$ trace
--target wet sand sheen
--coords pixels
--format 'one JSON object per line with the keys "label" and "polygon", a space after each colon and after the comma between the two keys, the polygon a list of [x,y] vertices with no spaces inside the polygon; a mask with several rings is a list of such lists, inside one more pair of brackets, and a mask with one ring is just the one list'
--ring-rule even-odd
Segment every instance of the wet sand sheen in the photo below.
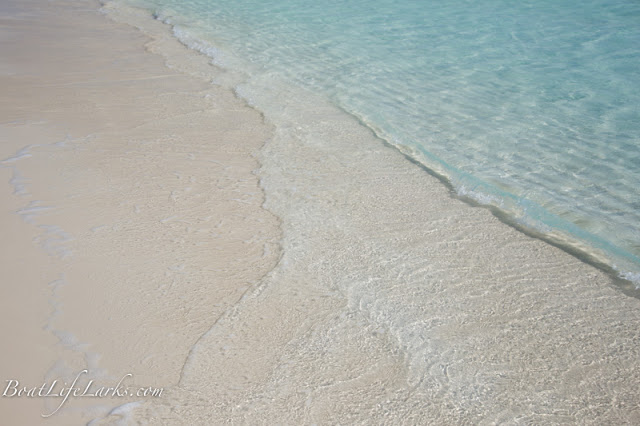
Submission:
{"label": "wet sand sheen", "polygon": [[[45,330],[38,330],[37,321],[20,323],[25,337],[15,343],[29,353],[35,343],[46,348],[42,356],[20,362],[17,349],[2,363],[2,379],[29,374],[58,377],[90,366],[102,380],[131,372],[139,384],[167,387],[164,398],[143,400],[126,415],[144,424],[326,424],[594,423],[632,424],[640,421],[637,400],[640,316],[638,300],[623,295],[605,274],[552,246],[522,234],[500,222],[486,210],[470,206],[452,197],[444,186],[373,136],[370,131],[317,96],[253,78],[239,86],[274,127],[232,95],[236,80],[171,39],[169,29],[142,12],[113,4],[105,7],[110,17],[140,27],[145,34],[114,24],[85,9],[79,22],[66,13],[79,7],[76,3],[49,5],[20,2],[22,10],[39,12],[2,25],[15,33],[42,26],[14,55],[13,74],[4,73],[3,138],[7,143],[3,174],[12,184],[2,193],[8,204],[1,224],[21,242],[19,249],[2,245],[8,257],[17,249],[42,273],[35,277],[21,268],[12,268],[2,290],[13,302],[56,306],[57,313],[37,311]],[[63,424],[96,418],[95,424],[111,424],[123,416],[107,409],[133,400],[115,400],[96,410],[65,411],[50,420]],[[14,400],[2,399],[2,412],[32,423],[41,408],[22,408]],[[46,66],[35,66],[31,55],[45,39],[60,40],[39,56]],[[24,283],[40,290],[34,294],[14,293],[8,283]],[[3,322],[3,341],[16,341],[7,316]],[[260,151],[260,188],[253,172],[259,165],[251,156],[266,143]],[[53,339],[73,335],[85,346]],[[211,77],[229,88],[211,86]]]}

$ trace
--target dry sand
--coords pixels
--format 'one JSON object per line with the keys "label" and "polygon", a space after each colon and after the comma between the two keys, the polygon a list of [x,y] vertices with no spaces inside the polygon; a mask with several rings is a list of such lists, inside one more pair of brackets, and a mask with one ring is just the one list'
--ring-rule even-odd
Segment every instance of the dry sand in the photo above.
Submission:
{"label": "dry sand", "polygon": [[[94,2],[19,1],[3,2],[1,9],[0,140],[2,271],[0,376],[4,389],[11,378],[30,388],[58,379],[71,381],[85,367],[97,385],[114,386],[124,374],[134,374],[126,383],[168,388],[177,383],[190,348],[229,306],[235,303],[277,261],[279,232],[275,217],[261,208],[264,197],[253,172],[259,165],[252,155],[270,137],[270,128],[263,123],[260,115],[227,92],[208,83],[216,70],[198,55],[183,48],[172,38],[152,40],[133,28],[105,19]],[[37,424],[58,405],[56,398],[0,398],[1,424]],[[107,408],[133,401],[129,398],[73,398],[45,424],[80,424],[105,413]],[[147,51],[156,43],[178,48],[211,76],[193,77],[165,66],[163,58]],[[78,405],[98,407],[78,412]]]}

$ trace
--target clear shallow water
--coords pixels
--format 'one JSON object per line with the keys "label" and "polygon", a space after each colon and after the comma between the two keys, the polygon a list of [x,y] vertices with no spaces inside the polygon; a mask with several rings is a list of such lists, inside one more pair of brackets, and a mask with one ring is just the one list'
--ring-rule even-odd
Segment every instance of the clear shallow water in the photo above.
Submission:
{"label": "clear shallow water", "polygon": [[154,10],[158,17],[174,25],[176,34],[184,41],[211,54],[218,63],[231,68],[243,68],[249,75],[293,83],[321,93],[372,128],[377,134],[449,180],[460,194],[500,208],[520,223],[578,247],[615,267],[624,276],[640,283],[640,91],[640,4],[632,1],[595,1],[578,3],[565,1],[510,2],[502,1],[403,2],[381,1],[317,2],[306,0],[278,1],[186,1],[146,0],[143,5]]}

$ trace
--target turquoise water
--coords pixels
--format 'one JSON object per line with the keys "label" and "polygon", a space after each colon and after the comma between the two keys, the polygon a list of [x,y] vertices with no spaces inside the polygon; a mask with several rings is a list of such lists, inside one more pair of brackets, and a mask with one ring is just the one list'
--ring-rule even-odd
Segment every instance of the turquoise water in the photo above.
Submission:
{"label": "turquoise water", "polygon": [[174,25],[174,31],[184,42],[211,55],[222,67],[238,67],[237,57],[248,74],[271,76],[320,93],[373,129],[376,134],[449,180],[459,194],[501,209],[515,221],[589,253],[614,267],[620,275],[640,284],[640,89],[640,4],[636,1],[461,1],[347,1],[199,0],[193,1],[145,0],[143,4],[161,19]]}

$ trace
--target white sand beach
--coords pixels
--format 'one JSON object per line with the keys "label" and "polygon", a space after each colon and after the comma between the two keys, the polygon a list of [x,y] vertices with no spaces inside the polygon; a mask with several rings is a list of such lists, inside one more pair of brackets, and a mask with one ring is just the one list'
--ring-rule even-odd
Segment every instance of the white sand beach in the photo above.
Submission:
{"label": "white sand beach", "polygon": [[[458,199],[437,179],[382,142],[356,120],[309,93],[304,96],[308,108],[293,121],[287,110],[299,93],[276,90],[253,95],[250,106],[233,92],[236,76],[211,64],[211,59],[180,44],[168,27],[144,12],[117,4],[80,1],[8,0],[0,8],[0,166],[1,294],[0,423],[5,424],[407,424],[639,424],[638,388],[640,380],[640,300],[625,294],[611,276],[558,248],[517,231],[486,210]],[[96,386],[113,387],[124,377],[128,390],[162,389],[161,395],[70,396],[61,406],[61,397],[14,395],[19,389],[72,381],[84,370],[82,390],[90,379]]]}
{"label": "white sand beach", "polygon": [[[205,61],[168,37],[153,41],[135,29],[115,23],[99,14],[97,2],[17,2],[5,3],[2,22],[2,147],[2,277],[2,381],[13,379],[30,388],[57,379],[70,381],[85,367],[99,385],[114,386],[124,374],[134,374],[130,384],[168,388],[177,383],[185,360],[192,346],[208,328],[276,263],[279,234],[276,217],[260,208],[264,199],[253,171],[259,166],[252,155],[269,138],[270,130],[258,113],[244,106],[230,92],[217,89],[204,80],[165,66],[163,58],[149,52],[158,44],[176,45],[182,54],[209,67]],[[0,416],[3,424],[83,424],[116,406],[131,402],[125,398],[72,398],[57,415],[43,420],[40,415],[55,410],[54,398],[1,398]],[[99,407],[82,413],[76,409],[78,405]]]}

